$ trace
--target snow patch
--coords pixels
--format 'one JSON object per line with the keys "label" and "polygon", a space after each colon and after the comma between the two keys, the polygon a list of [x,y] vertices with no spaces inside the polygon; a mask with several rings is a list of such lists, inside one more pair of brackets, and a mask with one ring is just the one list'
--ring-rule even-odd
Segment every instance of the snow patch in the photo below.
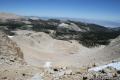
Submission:
{"label": "snow patch", "polygon": [[31,79],[32,80],[43,80],[40,74],[41,73],[38,73],[34,75]]}
{"label": "snow patch", "polygon": [[104,69],[108,67],[112,67],[118,70],[120,70],[120,62],[114,62],[116,63],[111,63],[106,65],[95,67],[88,70],[89,71],[99,71]]}
{"label": "snow patch", "polygon": [[60,25],[59,23],[59,27],[65,27],[69,26],[69,25],[65,23],[61,23]]}
{"label": "snow patch", "polygon": [[15,36],[8,36],[9,38],[13,38]]}
{"label": "snow patch", "polygon": [[44,68],[48,68],[52,67],[51,63],[52,65],[52,62],[48,62],[50,61],[46,62],[45,61]]}

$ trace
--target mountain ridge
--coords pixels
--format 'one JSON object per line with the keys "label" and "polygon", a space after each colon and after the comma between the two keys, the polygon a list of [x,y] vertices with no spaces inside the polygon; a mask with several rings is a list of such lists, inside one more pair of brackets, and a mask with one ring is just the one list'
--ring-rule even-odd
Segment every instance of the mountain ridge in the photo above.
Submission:
{"label": "mountain ridge", "polygon": [[31,19],[29,18],[34,19],[38,19],[36,20],[41,19],[45,20],[52,19],[57,19],[65,21],[67,20],[80,21],[84,23],[88,23],[92,24],[90,23],[96,24],[107,27],[113,27],[111,28],[115,27],[119,27],[120,25],[120,24],[117,20],[117,23],[116,21],[112,21],[100,20],[90,19],[76,18],[60,17],[47,17],[33,16],[23,16],[17,15],[13,13],[11,13],[1,12],[0,14],[0,18],[7,19],[18,19],[27,18]]}

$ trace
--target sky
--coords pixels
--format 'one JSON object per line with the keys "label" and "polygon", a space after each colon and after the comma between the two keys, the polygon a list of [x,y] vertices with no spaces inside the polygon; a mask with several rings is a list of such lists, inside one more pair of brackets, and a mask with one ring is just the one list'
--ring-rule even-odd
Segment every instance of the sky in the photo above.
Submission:
{"label": "sky", "polygon": [[0,0],[0,12],[16,13],[16,14],[28,16],[32,16],[49,17],[62,17],[77,18],[94,19],[101,20],[118,21],[120,21],[120,0]]}

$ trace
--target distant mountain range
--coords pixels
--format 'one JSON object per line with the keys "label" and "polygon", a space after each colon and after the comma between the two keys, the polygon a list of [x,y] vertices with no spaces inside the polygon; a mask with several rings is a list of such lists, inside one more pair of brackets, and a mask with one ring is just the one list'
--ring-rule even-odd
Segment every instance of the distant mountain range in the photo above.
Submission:
{"label": "distant mountain range", "polygon": [[[115,27],[113,28],[110,27],[114,27],[112,26],[106,27],[98,24],[98,22],[102,24],[103,23],[102,21],[96,21],[83,19],[67,18],[52,18],[46,17],[28,16],[21,16],[13,14],[5,13],[0,13],[0,29],[7,33],[7,34],[11,35],[15,34],[10,31],[21,29],[19,30],[30,30],[38,32],[44,32],[50,34],[53,38],[61,40],[76,40],[80,43],[84,45],[84,46],[91,47],[102,45],[107,45],[111,39],[113,39],[120,35],[120,27],[113,26]],[[104,22],[105,23],[113,23],[111,22]],[[108,24],[110,25],[112,24]]]}
{"label": "distant mountain range", "polygon": [[102,20],[88,19],[78,18],[74,18],[60,17],[39,17],[39,18],[47,20],[48,19],[54,18],[54,19],[67,20],[80,21],[86,23],[92,23],[96,24],[107,27],[120,27],[120,22],[118,21],[110,21]]}
{"label": "distant mountain range", "polygon": [[86,23],[92,23],[96,24],[107,27],[120,27],[120,22],[118,21],[114,22],[116,21],[109,21],[101,20],[87,19],[79,18],[75,18],[61,17],[46,17],[32,16],[22,16],[11,13],[6,13],[2,12],[1,14],[0,12],[0,18],[5,19],[11,19],[24,18],[30,18],[35,20],[36,19],[44,19],[42,20],[54,19],[67,20],[78,21]]}

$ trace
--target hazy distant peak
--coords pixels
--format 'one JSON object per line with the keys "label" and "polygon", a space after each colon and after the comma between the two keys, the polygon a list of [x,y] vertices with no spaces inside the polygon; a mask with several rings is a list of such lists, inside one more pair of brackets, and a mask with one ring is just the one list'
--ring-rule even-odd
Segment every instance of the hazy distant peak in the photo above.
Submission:
{"label": "hazy distant peak", "polygon": [[2,12],[0,14],[0,19],[18,19],[23,17],[12,13],[8,13]]}

